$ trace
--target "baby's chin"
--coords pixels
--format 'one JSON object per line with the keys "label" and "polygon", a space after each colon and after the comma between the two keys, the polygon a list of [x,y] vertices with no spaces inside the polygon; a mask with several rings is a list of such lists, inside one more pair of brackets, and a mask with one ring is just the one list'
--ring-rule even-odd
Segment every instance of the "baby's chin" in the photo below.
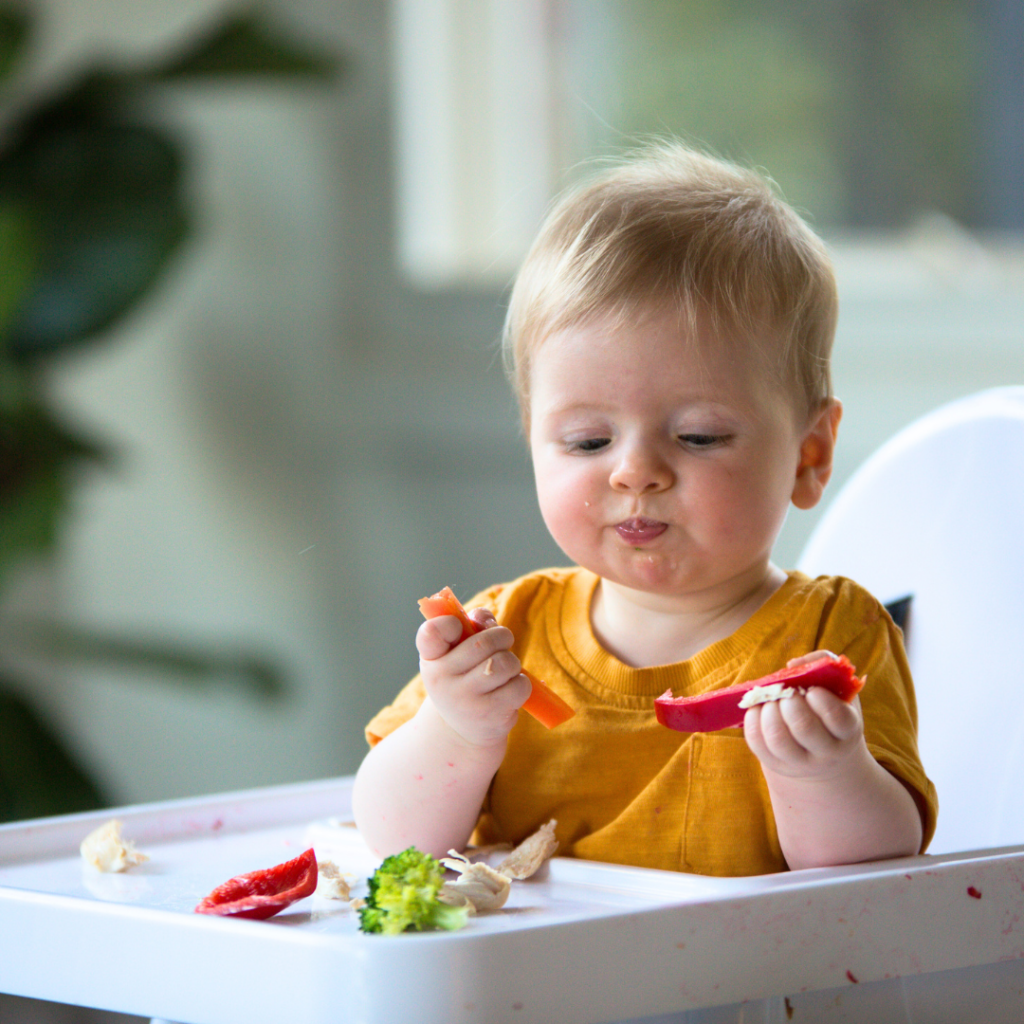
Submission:
{"label": "baby's chin", "polygon": [[668,598],[684,598],[714,584],[718,580],[704,579],[708,574],[693,565],[687,565],[677,552],[668,552],[661,543],[631,547],[617,540],[610,548],[581,550],[571,543],[559,545],[568,558],[575,564],[592,572],[603,580],[629,591]]}
{"label": "baby's chin", "polygon": [[758,560],[752,564],[701,566],[669,554],[650,550],[638,550],[620,556],[600,569],[592,569],[603,579],[616,586],[639,595],[681,601],[688,607],[695,600],[700,604],[718,602],[728,605],[747,596],[752,591],[766,585],[769,574],[777,574],[779,578],[770,589],[775,589],[786,577],[769,562]]}
{"label": "baby's chin", "polygon": [[614,565],[606,566],[607,572],[597,572],[604,579],[622,588],[646,594],[668,597],[683,596],[691,590],[693,582],[681,574],[678,560],[656,551],[639,549],[621,555]]}

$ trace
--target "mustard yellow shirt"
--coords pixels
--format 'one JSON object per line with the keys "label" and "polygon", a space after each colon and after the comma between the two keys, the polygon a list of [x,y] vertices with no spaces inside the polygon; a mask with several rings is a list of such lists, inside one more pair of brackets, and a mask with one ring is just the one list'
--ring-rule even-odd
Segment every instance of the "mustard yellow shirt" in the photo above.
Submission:
{"label": "mustard yellow shirt", "polygon": [[[925,812],[923,849],[934,832],[938,800],[917,755],[917,708],[900,632],[879,603],[862,588],[844,577],[810,578],[796,571],[739,630],[681,663],[644,668],[628,667],[602,648],[594,636],[588,615],[598,577],[580,568],[557,568],[540,571],[478,594],[467,607],[486,605],[516,636],[514,649],[523,663],[577,710],[574,718],[550,731],[523,713],[509,736],[507,753],[490,786],[473,842],[518,842],[552,817],[556,819],[560,854],[593,860],[721,876],[753,875],[786,869],[763,772],[738,728],[703,735],[675,732],[656,723],[653,699],[671,687],[676,696],[695,695],[763,676],[783,666],[789,659],[820,648],[847,655],[866,682],[861,697],[868,749],[877,761],[920,795]],[[426,693],[418,675],[366,726],[371,746],[415,715]]]}

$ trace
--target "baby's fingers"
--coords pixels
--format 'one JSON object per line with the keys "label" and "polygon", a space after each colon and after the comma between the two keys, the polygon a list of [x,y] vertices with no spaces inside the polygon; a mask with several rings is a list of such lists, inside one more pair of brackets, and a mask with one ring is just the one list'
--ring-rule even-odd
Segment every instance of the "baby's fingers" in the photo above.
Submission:
{"label": "baby's fingers", "polygon": [[838,656],[826,649],[819,649],[803,655],[789,659],[786,664],[787,668],[795,667],[821,660],[824,655],[836,661]]}
{"label": "baby's fingers", "polygon": [[437,617],[421,623],[416,633],[416,648],[421,658],[428,660],[435,660],[446,654],[462,637],[462,625],[456,617],[447,615]]}
{"label": "baby's fingers", "polygon": [[797,765],[806,760],[809,751],[795,736],[788,717],[784,715],[781,705],[791,703],[796,697],[782,701],[772,702],[750,708],[744,718],[744,732],[748,745],[762,763],[770,765],[788,764]]}
{"label": "baby's fingers", "polygon": [[468,612],[469,618],[485,629],[497,624],[497,621],[490,609],[483,607],[479,607]]}
{"label": "baby's fingers", "polygon": [[859,697],[855,697],[851,703],[847,703],[828,690],[822,687],[811,687],[806,696],[806,702],[832,738],[840,742],[846,742],[857,738],[863,730],[863,723]]}
{"label": "baby's fingers", "polygon": [[[481,694],[492,692],[521,677],[522,666],[517,656],[511,651],[501,650],[488,657],[466,674],[467,681],[472,684],[474,691]],[[529,695],[528,689],[520,703],[525,702]]]}
{"label": "baby's fingers", "polygon": [[816,758],[832,758],[860,735],[860,720],[857,712],[829,691],[820,687],[812,687],[805,696],[794,696],[775,703],[778,713],[796,744],[804,751]]}
{"label": "baby's fingers", "polygon": [[445,628],[451,624],[459,626],[458,620],[451,617],[438,617],[422,624],[417,633],[417,646],[420,656],[421,670],[439,671],[452,678],[466,678],[472,676],[475,680],[475,688],[479,693],[495,688],[521,671],[518,660],[511,652],[514,637],[509,629],[495,624],[462,640],[461,628]]}

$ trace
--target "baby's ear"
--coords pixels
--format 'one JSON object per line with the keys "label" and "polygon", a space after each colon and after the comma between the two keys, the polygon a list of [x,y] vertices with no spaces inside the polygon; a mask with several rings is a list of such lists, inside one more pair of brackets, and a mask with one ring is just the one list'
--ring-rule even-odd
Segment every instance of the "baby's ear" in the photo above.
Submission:
{"label": "baby's ear", "polygon": [[831,476],[837,433],[842,414],[842,405],[838,399],[828,399],[816,413],[812,413],[801,442],[800,457],[792,494],[792,502],[797,508],[808,510],[818,503]]}

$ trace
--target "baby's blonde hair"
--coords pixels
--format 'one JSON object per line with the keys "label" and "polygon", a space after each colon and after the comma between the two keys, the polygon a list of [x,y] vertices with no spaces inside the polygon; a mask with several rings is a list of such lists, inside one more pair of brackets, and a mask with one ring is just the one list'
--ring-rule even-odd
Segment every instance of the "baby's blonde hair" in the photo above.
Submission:
{"label": "baby's blonde hair", "polygon": [[762,175],[674,142],[646,148],[619,166],[567,192],[555,202],[521,267],[512,290],[503,333],[504,358],[526,423],[529,419],[530,355],[553,332],[605,317],[624,325],[665,307],[677,309],[693,325],[707,322],[718,335],[756,348],[774,382],[789,389],[805,414],[819,408],[832,394],[829,364],[838,311],[835,277],[824,244]]}

